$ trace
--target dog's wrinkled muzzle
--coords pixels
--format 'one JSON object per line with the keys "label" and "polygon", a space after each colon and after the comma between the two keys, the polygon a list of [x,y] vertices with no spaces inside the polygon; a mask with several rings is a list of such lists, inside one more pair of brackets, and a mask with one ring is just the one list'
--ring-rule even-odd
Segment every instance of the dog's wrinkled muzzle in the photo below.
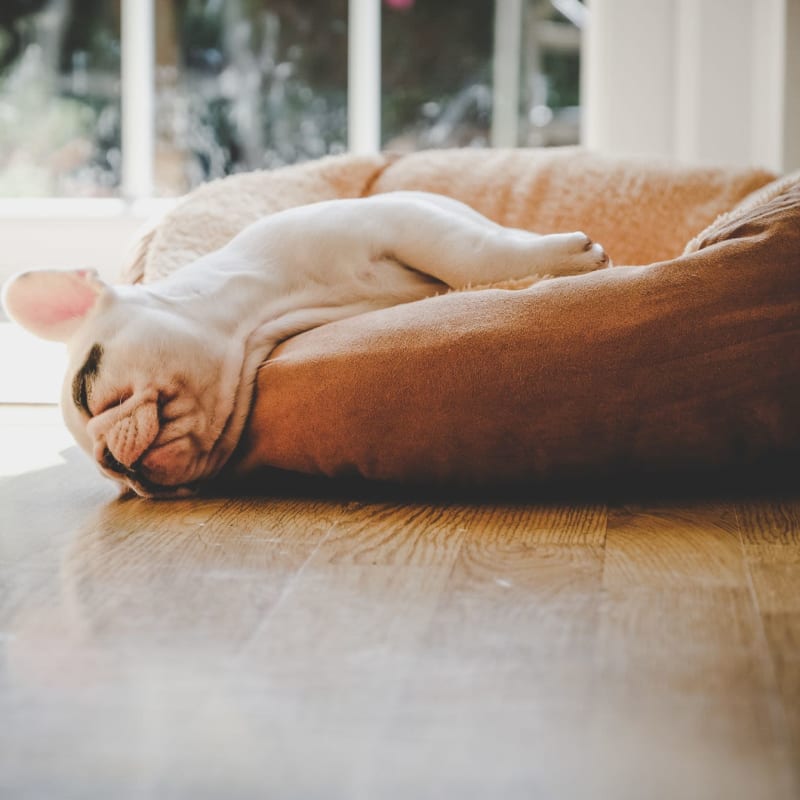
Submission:
{"label": "dog's wrinkled muzzle", "polygon": [[105,433],[105,447],[117,463],[127,468],[132,468],[157,438],[159,431],[159,415],[157,402],[151,401],[138,404],[128,413],[118,418]]}

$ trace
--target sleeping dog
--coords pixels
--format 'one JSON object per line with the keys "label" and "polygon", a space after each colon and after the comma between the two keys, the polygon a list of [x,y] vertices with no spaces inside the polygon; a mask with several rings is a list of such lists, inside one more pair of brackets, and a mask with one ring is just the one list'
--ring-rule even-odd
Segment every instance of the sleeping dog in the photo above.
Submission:
{"label": "sleeping dog", "polygon": [[223,247],[154,284],[112,287],[104,284],[93,270],[28,272],[14,277],[5,287],[2,300],[9,316],[36,335],[68,344],[69,365],[62,395],[62,410],[68,428],[106,476],[143,497],[185,496],[218,473],[236,448],[250,407],[257,369],[278,343],[301,332],[346,317],[470,286],[569,276],[609,266],[604,249],[581,232],[544,235],[499,226],[462,203],[440,195],[417,192],[395,192],[364,198],[327,201],[282,211],[255,222]]}

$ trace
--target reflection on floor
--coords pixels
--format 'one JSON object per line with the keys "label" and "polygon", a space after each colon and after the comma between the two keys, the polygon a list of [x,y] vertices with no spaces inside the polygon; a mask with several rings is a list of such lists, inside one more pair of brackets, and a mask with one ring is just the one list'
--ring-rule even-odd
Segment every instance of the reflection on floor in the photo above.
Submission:
{"label": "reflection on floor", "polygon": [[713,497],[621,502],[449,502],[291,482],[263,495],[173,502],[121,501],[67,439],[52,408],[0,407],[0,797],[562,798],[797,798],[800,754],[800,496]]}

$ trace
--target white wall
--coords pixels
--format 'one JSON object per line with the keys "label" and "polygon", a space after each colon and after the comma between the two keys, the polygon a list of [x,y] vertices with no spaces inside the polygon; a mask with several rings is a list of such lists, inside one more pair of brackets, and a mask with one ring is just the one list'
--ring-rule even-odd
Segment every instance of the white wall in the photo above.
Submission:
{"label": "white wall", "polygon": [[781,171],[800,168],[800,0],[589,0],[590,18],[584,43],[582,84],[584,113],[583,141],[588,147],[607,153],[661,155],[696,163],[759,165]]}
{"label": "white wall", "polygon": [[27,199],[0,199],[0,285],[15,272],[39,268],[96,268],[105,280],[117,281],[123,267],[129,263],[135,245],[141,236],[155,224],[160,217],[174,206],[175,199],[160,199],[129,204],[120,200],[46,199]]}

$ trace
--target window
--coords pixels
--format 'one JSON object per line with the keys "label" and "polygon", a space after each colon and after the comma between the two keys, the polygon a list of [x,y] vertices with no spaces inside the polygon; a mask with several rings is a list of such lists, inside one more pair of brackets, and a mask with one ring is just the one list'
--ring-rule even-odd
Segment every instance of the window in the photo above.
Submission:
{"label": "window", "polygon": [[120,23],[118,3],[99,0],[69,3],[40,0],[6,0],[0,7],[0,197],[110,197],[118,194],[120,182]]}
{"label": "window", "polygon": [[422,0],[384,0],[382,24],[382,143],[385,148],[402,151],[430,147],[577,144],[579,137],[578,99],[580,63],[580,29],[586,21],[582,3],[500,0],[495,4],[484,2],[461,3],[456,14],[453,3]]}
{"label": "window", "polygon": [[[238,171],[277,166],[346,150],[356,132],[348,130],[348,80],[374,82],[376,108],[362,110],[362,115],[380,115],[379,145],[405,151],[421,147],[492,144],[492,108],[512,90],[510,101],[516,121],[515,144],[576,142],[580,13],[564,16],[565,7],[582,4],[533,0],[465,0],[456,8],[446,0],[236,0],[5,0],[0,17],[0,197],[63,197],[143,199],[178,195],[205,181]],[[381,44],[378,74],[348,75],[348,51],[375,47],[378,36]],[[372,14],[376,20],[373,30],[349,22]],[[504,53],[494,52],[499,36]],[[497,85],[498,71],[508,86]]]}
{"label": "window", "polygon": [[156,193],[167,196],[182,193],[204,181],[239,171],[276,167],[347,150],[347,0],[274,0],[270,2],[206,2],[202,0],[179,0],[157,6],[156,29]]}

